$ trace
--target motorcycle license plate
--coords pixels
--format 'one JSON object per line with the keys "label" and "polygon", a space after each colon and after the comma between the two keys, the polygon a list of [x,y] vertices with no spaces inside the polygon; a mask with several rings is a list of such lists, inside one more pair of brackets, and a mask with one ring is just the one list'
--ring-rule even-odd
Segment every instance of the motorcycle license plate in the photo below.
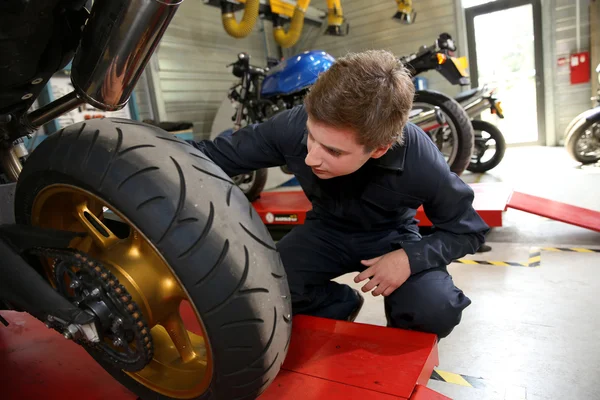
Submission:
{"label": "motorcycle license plate", "polygon": [[450,58],[456,67],[462,77],[468,77],[468,73],[466,71],[467,65],[466,58],[464,57],[457,58],[455,57],[450,57]]}

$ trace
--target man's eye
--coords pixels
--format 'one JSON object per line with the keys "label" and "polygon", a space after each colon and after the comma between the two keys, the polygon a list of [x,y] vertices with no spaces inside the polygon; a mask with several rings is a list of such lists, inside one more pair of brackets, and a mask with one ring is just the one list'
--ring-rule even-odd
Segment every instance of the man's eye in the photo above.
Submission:
{"label": "man's eye", "polygon": [[341,153],[332,149],[327,149],[329,153],[335,156],[336,156],[336,157],[341,155]]}

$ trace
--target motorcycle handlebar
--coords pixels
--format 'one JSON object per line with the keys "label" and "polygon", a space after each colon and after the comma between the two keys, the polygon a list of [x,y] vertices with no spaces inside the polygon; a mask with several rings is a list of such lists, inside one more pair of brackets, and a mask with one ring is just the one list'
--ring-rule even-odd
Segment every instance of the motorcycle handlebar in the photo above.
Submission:
{"label": "motorcycle handlebar", "polygon": [[227,65],[229,66],[233,66],[233,75],[237,77],[242,77],[244,73],[249,73],[251,77],[256,76],[266,76],[266,69],[250,65],[245,62],[241,62],[240,61]]}

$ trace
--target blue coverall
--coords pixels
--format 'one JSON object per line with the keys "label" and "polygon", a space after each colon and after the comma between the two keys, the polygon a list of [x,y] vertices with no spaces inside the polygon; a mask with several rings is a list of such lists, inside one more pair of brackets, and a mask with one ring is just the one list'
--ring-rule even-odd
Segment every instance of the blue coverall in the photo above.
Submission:
{"label": "blue coverall", "polygon": [[[307,152],[307,113],[302,105],[273,116],[262,124],[250,125],[231,134],[193,144],[231,176],[263,168],[286,165],[297,178],[313,207],[303,225],[296,227],[277,244],[289,283],[294,314],[304,314],[344,320],[356,309],[359,298],[353,289],[330,280],[345,273],[365,270],[360,261],[376,257],[400,248],[406,251],[410,263],[411,275],[406,282],[385,299],[385,310],[389,326],[435,333],[440,338],[447,336],[461,320],[462,311],[472,302],[454,283],[447,271],[448,263],[469,253],[475,253],[484,241],[489,228],[472,207],[473,190],[450,170],[440,151],[421,129],[410,123],[404,129],[404,143],[391,148],[382,158],[370,160],[356,172],[345,176],[324,180],[319,179],[304,162]],[[415,217],[417,208],[422,206],[435,227],[433,234],[421,237]]]}

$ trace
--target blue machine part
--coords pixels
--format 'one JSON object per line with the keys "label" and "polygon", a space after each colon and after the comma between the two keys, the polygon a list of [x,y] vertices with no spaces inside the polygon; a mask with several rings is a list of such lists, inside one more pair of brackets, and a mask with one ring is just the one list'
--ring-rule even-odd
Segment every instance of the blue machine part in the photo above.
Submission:
{"label": "blue machine part", "polygon": [[307,51],[289,58],[283,61],[275,67],[270,70],[262,85],[261,96],[266,97],[291,94],[306,88],[314,84],[319,74],[329,69],[336,59],[324,51],[314,50],[312,51]]}

